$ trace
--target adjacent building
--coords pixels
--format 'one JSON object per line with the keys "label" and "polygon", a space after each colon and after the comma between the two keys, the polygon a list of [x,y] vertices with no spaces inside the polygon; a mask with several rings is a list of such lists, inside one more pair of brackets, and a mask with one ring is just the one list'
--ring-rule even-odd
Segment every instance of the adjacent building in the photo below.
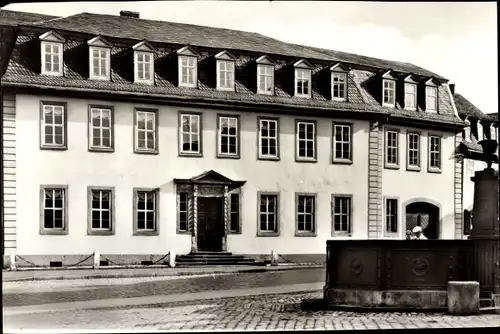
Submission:
{"label": "adjacent building", "polygon": [[[48,266],[51,261],[73,263],[96,251],[118,263],[133,263],[174,250],[178,254],[201,251],[226,251],[255,258],[265,258],[273,250],[292,261],[324,260],[327,239],[402,239],[406,230],[420,224],[429,239],[463,238],[462,167],[454,155],[465,124],[459,117],[447,79],[415,65],[281,42],[255,33],[140,19],[137,13],[121,12],[119,16],[83,13],[65,17],[21,22],[2,27],[8,37],[3,44],[2,73],[4,236],[5,254],[15,252],[36,265]],[[1,10],[2,18],[16,13]]]}

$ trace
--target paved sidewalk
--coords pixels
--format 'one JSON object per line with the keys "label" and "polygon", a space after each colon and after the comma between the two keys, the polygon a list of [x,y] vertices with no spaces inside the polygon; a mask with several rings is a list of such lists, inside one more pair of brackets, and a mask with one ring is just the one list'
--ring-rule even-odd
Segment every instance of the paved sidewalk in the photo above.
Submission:
{"label": "paved sidewalk", "polygon": [[215,266],[193,267],[174,267],[176,268],[164,267],[132,268],[112,268],[90,269],[68,269],[24,270],[11,271],[7,270],[2,270],[2,278],[3,282],[29,281],[38,280],[63,280],[109,278],[149,277],[170,276],[185,276],[204,274],[241,273],[245,273],[290,270],[318,268],[324,268],[324,265],[280,265],[276,266]]}

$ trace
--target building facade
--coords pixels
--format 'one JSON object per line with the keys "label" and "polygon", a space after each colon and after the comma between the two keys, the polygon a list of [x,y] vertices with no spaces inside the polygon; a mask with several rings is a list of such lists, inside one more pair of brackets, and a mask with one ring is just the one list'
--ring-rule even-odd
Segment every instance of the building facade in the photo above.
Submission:
{"label": "building facade", "polygon": [[11,39],[7,42],[2,75],[4,234],[5,255],[13,251],[39,266],[53,261],[71,263],[96,251],[119,263],[134,263],[173,251],[179,254],[201,251],[225,251],[262,259],[274,251],[293,261],[324,260],[327,239],[353,239],[404,238],[406,230],[421,224],[428,238],[443,239],[463,238],[461,166],[454,157],[463,127],[447,79],[414,65],[284,43],[258,34],[140,19],[137,14],[124,12],[117,16],[83,13],[72,16],[10,25]]}

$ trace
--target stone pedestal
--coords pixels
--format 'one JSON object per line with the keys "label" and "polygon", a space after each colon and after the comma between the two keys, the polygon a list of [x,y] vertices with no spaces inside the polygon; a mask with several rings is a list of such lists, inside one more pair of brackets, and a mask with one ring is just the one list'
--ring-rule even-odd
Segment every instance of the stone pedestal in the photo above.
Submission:
{"label": "stone pedestal", "polygon": [[487,297],[493,293],[500,293],[500,274],[499,270],[500,244],[499,221],[498,215],[499,211],[498,194],[499,187],[498,182],[498,171],[488,168],[484,170],[476,172],[474,177],[470,179],[475,182],[472,227],[470,239],[474,240],[473,265],[473,280],[480,282],[481,295]]}
{"label": "stone pedestal", "polygon": [[478,282],[456,281],[449,281],[448,284],[447,298],[448,312],[453,315],[464,315],[479,314],[480,291],[480,287]]}

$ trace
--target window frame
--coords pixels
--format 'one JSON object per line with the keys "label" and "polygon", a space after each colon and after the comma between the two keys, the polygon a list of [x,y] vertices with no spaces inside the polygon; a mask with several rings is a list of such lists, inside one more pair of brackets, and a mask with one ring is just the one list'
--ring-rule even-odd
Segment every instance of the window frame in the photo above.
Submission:
{"label": "window frame", "polygon": [[[69,224],[68,213],[68,185],[54,184],[44,184],[40,185],[39,198],[39,208],[40,212],[39,229],[39,235],[66,235],[69,233],[69,229],[68,222]],[[63,224],[63,229],[55,229],[45,228],[44,220],[45,218],[45,190],[64,190],[63,216],[64,217]]]}
{"label": "window frame", "polygon": [[[106,46],[100,46],[90,45],[89,48],[89,79],[94,80],[104,80],[109,81],[111,76],[111,48]],[[106,66],[105,71],[106,69],[106,74],[104,75],[98,75],[94,74],[93,67],[93,51],[95,50],[104,50],[106,55],[106,60],[105,62]]]}
{"label": "window frame", "polygon": [[[159,221],[160,201],[159,196],[160,192],[158,188],[146,188],[134,187],[133,190],[133,236],[159,236]],[[155,217],[154,226],[154,230],[146,230],[148,229],[140,230],[138,227],[138,204],[139,192],[147,192],[155,194],[155,208],[154,213]]]}
{"label": "window frame", "polygon": [[[353,164],[353,130],[354,126],[353,123],[345,122],[339,122],[333,121],[332,124],[332,164]],[[336,136],[336,126],[346,127],[350,128],[349,129],[349,158],[345,159],[346,158],[336,158],[336,144],[337,143]]]}
{"label": "window frame", "polygon": [[[198,57],[194,55],[187,55],[179,54],[178,57],[178,86],[180,87],[197,88],[198,86]],[[182,58],[186,58],[188,63],[188,64],[187,68],[191,68],[189,66],[189,60],[194,60],[193,82],[192,84],[188,83],[183,83],[182,80],[182,68],[183,70],[182,62]]]}
{"label": "window frame", "polygon": [[[114,107],[107,105],[98,105],[90,104],[88,107],[88,137],[87,135],[88,143],[88,150],[92,152],[114,152]],[[93,124],[92,111],[93,109],[110,110],[110,147],[103,147],[93,146]]]}
{"label": "window frame", "polygon": [[[317,163],[317,120],[295,119],[295,162]],[[300,157],[299,154],[299,123],[313,124],[314,133],[313,144],[313,157]]]}
{"label": "window frame", "polygon": [[[67,111],[67,103],[58,101],[40,101],[40,110],[39,129],[39,133],[40,149],[49,150],[68,150],[67,128],[68,124],[67,119],[68,112]],[[45,106],[62,107],[63,109],[63,125],[62,123],[63,128],[62,132],[63,138],[63,144],[45,144],[45,120],[44,115],[45,117],[44,108]]]}
{"label": "window frame", "polygon": [[[342,194],[333,193],[331,196],[331,237],[352,237],[353,233],[353,195],[349,194]],[[335,231],[335,198],[349,198],[349,213],[348,218],[349,220],[348,231]]]}
{"label": "window frame", "polygon": [[[429,174],[430,173],[441,173],[442,171],[442,136],[438,134],[430,133],[429,133],[427,137],[427,141],[428,141],[427,145],[428,159],[428,163],[427,165]],[[431,166],[431,152],[432,154],[431,148],[431,144],[432,138],[438,138],[439,140],[439,152],[438,150],[439,157],[438,155],[439,163],[439,167],[435,167]]]}
{"label": "window frame", "polygon": [[[201,112],[183,111],[179,111],[178,116],[178,156],[183,157],[203,157],[203,117],[203,113]],[[183,116],[198,116],[198,139],[199,137],[198,146],[198,152],[187,151],[183,151],[183,135],[184,133],[182,129],[182,124]]]}
{"label": "window frame", "polygon": [[[406,167],[407,171],[411,171],[420,172],[421,170],[421,158],[422,152],[421,137],[421,133],[417,131],[412,130],[408,131],[407,130],[406,139]],[[415,134],[418,138],[418,151],[417,149],[418,157],[418,165],[410,165],[410,137]]]}
{"label": "window frame", "polygon": [[[333,101],[339,101],[343,102],[347,101],[347,92],[348,82],[347,84],[348,79],[347,72],[335,71],[331,71],[331,97]],[[344,78],[344,93],[342,97],[335,97],[334,94],[334,85],[340,83],[334,83],[334,78],[337,76],[343,76]]]}
{"label": "window frame", "polygon": [[[63,67],[64,61],[63,63],[64,43],[62,42],[50,41],[46,41],[42,40],[41,43],[41,74],[44,75],[59,76],[63,76],[64,70],[63,71]],[[57,45],[59,46],[59,50],[58,54],[59,60],[58,64],[59,66],[59,71],[55,72],[56,71],[48,71],[46,67],[45,57],[46,55],[46,51],[45,46],[48,45]],[[52,67],[54,63],[51,63]],[[53,57],[51,57],[52,61]]]}
{"label": "window frame", "polygon": [[[433,85],[426,85],[425,88],[425,111],[431,113],[438,113],[438,87]],[[429,102],[428,104],[429,98],[429,93],[427,93],[431,90],[434,90],[435,94],[434,99],[435,97],[435,101],[434,108],[429,108]]]}
{"label": "window frame", "polygon": [[[102,236],[109,235],[114,235],[116,227],[115,220],[116,213],[115,206],[115,187],[97,186],[88,186],[87,189],[87,235],[98,235]],[[96,230],[92,228],[92,191],[110,191],[110,230]]]}
{"label": "window frame", "polygon": [[[217,114],[217,135],[216,133],[217,139],[216,141],[217,145],[217,158],[240,159],[241,153],[241,128],[240,115],[230,114]],[[222,153],[221,150],[222,141],[221,139],[222,133],[221,122],[221,118],[235,118],[237,126],[236,137],[237,142],[236,147],[237,152],[235,154],[229,153]]]}
{"label": "window frame", "polygon": [[[418,100],[417,101],[418,88],[416,83],[410,82],[404,82],[404,109],[412,111],[416,111],[417,110],[417,106]],[[408,106],[407,103],[407,96],[409,92],[408,91],[408,86],[413,86],[414,90],[413,94],[413,106]]]}
{"label": "window frame", "polygon": [[[389,237],[399,237],[401,229],[401,212],[400,208],[399,197],[389,196],[384,196],[384,204],[383,202],[384,210],[384,214],[383,218],[384,226],[384,236]],[[389,205],[388,206],[389,201],[396,201],[396,232],[388,231],[387,226],[388,213]]]}
{"label": "window frame", "polygon": [[[176,198],[176,234],[186,234],[191,235],[190,217],[190,213],[193,203],[194,199],[192,193],[187,189],[177,189]],[[186,194],[186,230],[181,230],[181,218],[180,220],[181,212],[180,208],[181,200],[181,194]]]}
{"label": "window frame", "polygon": [[[311,98],[312,94],[312,70],[307,68],[303,68],[299,67],[294,69],[294,96],[296,97],[307,98]],[[303,71],[307,73],[308,87],[308,94],[298,93],[298,83],[299,79],[298,76],[299,71]],[[300,78],[303,79],[305,78]]]}
{"label": "window frame", "polygon": [[[217,59],[216,62],[216,66],[217,70],[216,77],[217,90],[226,91],[235,91],[235,78],[236,66],[236,62],[235,60],[223,59]],[[232,72],[227,71],[227,64],[226,67],[225,73],[232,73],[231,81],[232,85],[229,86],[231,87],[222,87],[221,84],[221,64],[224,63],[231,63],[233,68]]]}
{"label": "window frame", "polygon": [[[257,148],[258,150],[257,155],[257,159],[259,160],[280,161],[280,126],[279,117],[257,116]],[[276,123],[276,155],[262,155],[262,139],[261,125],[263,121],[268,121]],[[266,138],[272,138],[271,136]]]}
{"label": "window frame", "polygon": [[[274,90],[275,92],[274,86],[275,78],[274,80],[275,74],[275,66],[271,64],[264,64],[258,63],[257,66],[257,93],[259,94],[270,95],[274,95]],[[270,91],[264,90],[262,90],[260,78],[261,78],[261,75],[263,75],[267,78],[270,76],[266,75],[268,74],[261,74],[261,69],[268,69],[266,68],[271,68],[271,73],[270,78],[271,82],[270,87],[271,85],[271,89]],[[267,79],[264,81],[267,82]]]}
{"label": "window frame", "polygon": [[[300,192],[296,192],[295,195],[295,237],[316,237],[318,228],[317,223],[317,193]],[[313,198],[313,208],[312,219],[313,219],[312,223],[313,231],[299,231],[299,197],[309,197]]]}
{"label": "window frame", "polygon": [[[280,193],[278,192],[262,191],[258,191],[257,194],[257,237],[280,237]],[[261,196],[276,196],[276,231],[261,231],[260,226],[261,221],[260,220],[261,210],[260,208]]]}
{"label": "window frame", "polygon": [[[228,234],[242,234],[242,216],[241,212],[242,206],[242,194],[240,189],[235,189],[237,190],[230,191],[228,194],[228,216],[229,220],[228,225]],[[232,217],[232,213],[231,209],[232,205],[232,196],[237,194],[238,198],[238,220],[237,224],[238,228],[236,231],[232,230],[231,229]]]}
{"label": "window frame", "polygon": [[[383,78],[382,81],[382,106],[387,107],[395,108],[396,104],[396,80],[394,79]],[[393,93],[392,98],[393,96],[393,103],[385,102],[385,95],[386,89],[389,90],[391,88],[387,87],[387,89],[385,86],[386,81],[387,83],[391,83],[393,87],[392,89]]]}
{"label": "window frame", "polygon": [[[139,50],[135,50],[134,53],[134,82],[137,83],[148,84],[153,85],[155,80],[153,79],[155,78],[154,65],[155,60],[154,57],[154,52],[148,51]],[[138,59],[140,54],[146,55],[146,54],[150,56],[150,61],[148,64],[150,72],[150,79],[143,79],[139,78],[139,71],[138,64],[139,66],[139,61]],[[142,63],[146,64],[145,62]]]}
{"label": "window frame", "polygon": [[[396,170],[400,168],[400,138],[400,133],[399,129],[391,128],[385,128],[384,135],[384,167],[387,169],[396,169]],[[396,163],[388,162],[388,138],[389,132],[397,134],[396,135]]]}
{"label": "window frame", "polygon": [[[134,137],[134,153],[141,154],[159,154],[159,141],[158,139],[159,135],[158,131],[159,127],[159,114],[158,109],[152,109],[148,108],[136,107],[134,110],[134,127],[133,131]],[[147,112],[155,114],[154,131],[154,139],[155,149],[148,149],[138,148],[138,112]]]}

